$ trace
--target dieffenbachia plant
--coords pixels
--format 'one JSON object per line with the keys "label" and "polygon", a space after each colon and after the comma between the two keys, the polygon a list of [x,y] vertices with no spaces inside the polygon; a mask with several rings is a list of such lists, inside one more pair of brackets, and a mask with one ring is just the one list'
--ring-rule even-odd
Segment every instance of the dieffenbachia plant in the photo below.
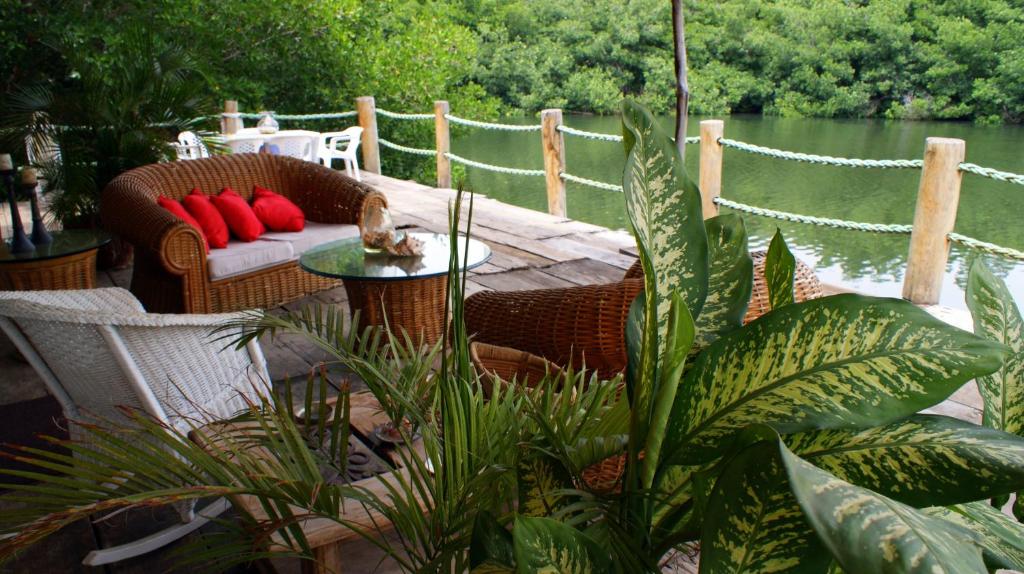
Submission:
{"label": "dieffenbachia plant", "polygon": [[[546,469],[548,493],[532,490],[503,524],[487,513],[478,515],[470,560],[479,572],[652,572],[669,550],[699,540],[701,573],[822,572],[985,572],[992,567],[1024,566],[1021,529],[1016,522],[975,502],[1019,490],[1024,484],[1024,438],[947,417],[916,413],[940,402],[971,379],[1004,374],[1005,339],[993,342],[947,325],[906,301],[847,294],[793,302],[794,259],[779,233],[770,244],[765,273],[773,311],[744,326],[741,322],[751,294],[752,269],[743,222],[732,214],[702,219],[699,191],[687,175],[674,144],[643,107],[627,101],[622,110],[626,164],[623,182],[626,204],[644,273],[645,291],[631,306],[627,328],[629,421],[624,475],[615,489],[594,490],[578,472],[579,457],[557,469],[559,453],[577,445],[557,444],[565,433],[548,435],[531,445]],[[538,514],[534,498],[547,495],[548,507]],[[599,439],[591,433],[577,441],[589,444]]]}
{"label": "dieffenbachia plant", "polygon": [[[969,271],[966,295],[967,303],[973,318],[975,334],[1005,345],[1011,350],[1000,369],[991,374],[978,378],[978,385],[983,401],[983,425],[1017,435],[1024,435],[1024,322],[1011,294],[1003,281],[993,275],[981,259],[976,259]],[[1024,519],[1024,503],[1018,496],[1013,512],[1019,520]],[[995,506],[1002,507],[1007,501],[1007,497],[995,497]]]}

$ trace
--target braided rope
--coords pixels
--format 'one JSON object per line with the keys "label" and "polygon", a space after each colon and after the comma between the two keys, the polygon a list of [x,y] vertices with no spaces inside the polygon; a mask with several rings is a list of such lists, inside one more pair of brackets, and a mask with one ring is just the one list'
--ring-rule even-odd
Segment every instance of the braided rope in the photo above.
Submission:
{"label": "braided rope", "polygon": [[376,113],[385,117],[403,120],[423,120],[434,119],[435,115],[432,113],[402,113],[394,112],[381,108],[376,108]]}
{"label": "braided rope", "polygon": [[564,180],[574,182],[583,185],[605,190],[619,192],[623,192],[623,187],[618,185],[597,181],[573,175],[563,171],[559,176]]}
{"label": "braided rope", "polygon": [[437,151],[426,149],[409,147],[400,145],[389,141],[383,138],[378,138],[378,142],[385,147],[406,153],[423,156],[435,156]]}
{"label": "braided rope", "polygon": [[614,142],[623,142],[623,137],[619,135],[593,132],[572,128],[564,125],[557,126],[557,130],[569,135],[577,136],[587,139]]}
{"label": "braided rope", "polygon": [[462,118],[449,114],[445,114],[444,117],[453,123],[485,129],[511,131],[538,131],[542,129],[541,124],[529,125],[521,125],[503,124],[484,122]]}
{"label": "braided rope", "polygon": [[1024,185],[1024,175],[1016,174],[1009,172],[1002,171],[977,165],[972,163],[962,163],[958,165],[960,170],[966,172],[997,180],[1020,185]]}
{"label": "braided rope", "polygon": [[980,251],[1013,259],[1024,261],[1024,251],[1022,251],[979,240],[959,233],[952,232],[948,234],[949,240]]}
{"label": "braided rope", "polygon": [[842,229],[882,233],[909,234],[912,230],[912,226],[903,224],[888,224],[866,223],[829,218],[823,218],[767,209],[748,205],[717,197],[715,203],[735,210],[755,215],[789,221]]}
{"label": "braided rope", "polygon": [[[298,121],[307,120],[336,119],[352,117],[357,115],[357,111],[345,111],[345,112],[310,114],[271,114],[276,120],[294,120]],[[251,113],[226,113],[221,113],[221,117],[228,118],[259,119],[263,117],[263,114]]]}
{"label": "braided rope", "polygon": [[724,146],[747,152],[780,159],[797,161],[817,164],[850,167],[877,168],[920,168],[923,164],[923,160],[916,159],[912,160],[901,159],[893,160],[883,160],[848,158],[843,158],[794,152],[759,146],[725,138],[720,138],[719,143]]}
{"label": "braided rope", "polygon": [[514,168],[499,166],[473,161],[462,157],[452,153],[446,153],[445,156],[452,161],[465,165],[489,171],[514,175],[533,176],[545,176],[545,170],[539,170]]}

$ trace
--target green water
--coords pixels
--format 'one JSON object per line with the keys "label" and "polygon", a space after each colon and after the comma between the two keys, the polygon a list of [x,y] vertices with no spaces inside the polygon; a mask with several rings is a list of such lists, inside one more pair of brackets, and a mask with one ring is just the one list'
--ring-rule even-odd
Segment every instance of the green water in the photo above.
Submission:
{"label": "green water", "polygon": [[[823,166],[772,159],[727,148],[724,158],[722,196],[744,203],[803,214],[878,223],[908,223],[912,221],[920,169],[872,169]],[[926,136],[961,138],[967,142],[967,161],[1015,173],[1024,173],[1024,128],[1014,126],[990,127],[959,123],[777,118],[754,116],[732,116],[725,119],[725,135],[729,138],[780,149],[853,158],[920,159]],[[799,258],[813,265],[824,280],[876,295],[900,296],[909,237],[839,230],[744,215],[753,248],[764,247],[778,226]],[[1024,187],[965,173],[956,229],[965,235],[1024,250]],[[475,160],[504,166],[543,169],[539,132],[502,132],[473,129],[453,140],[453,153]],[[620,183],[624,159],[621,144],[566,136],[567,171],[571,174],[607,182]],[[496,199],[542,211],[546,209],[544,178],[497,174],[468,167],[468,181],[473,189]],[[569,217],[613,228],[625,228],[626,220],[621,194],[568,183],[567,208]],[[941,303],[964,308],[962,287],[973,252],[953,245]],[[992,269],[1007,279],[1019,302],[1024,303],[1024,266],[996,257],[987,257]],[[581,130],[618,134],[621,130],[617,117],[568,116],[566,124]],[[688,145],[686,162],[695,180],[700,146]],[[690,135],[697,135],[700,118],[690,118]],[[519,123],[537,123],[535,118],[523,118]],[[665,116],[664,125],[669,128],[673,120]]]}

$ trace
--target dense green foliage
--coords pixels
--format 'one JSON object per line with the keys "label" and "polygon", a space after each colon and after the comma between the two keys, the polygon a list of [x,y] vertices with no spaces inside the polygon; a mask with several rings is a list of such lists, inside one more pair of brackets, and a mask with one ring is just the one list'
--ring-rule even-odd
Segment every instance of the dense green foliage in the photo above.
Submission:
{"label": "dense green foliage", "polygon": [[[545,0],[459,0],[452,2],[397,0],[267,0],[185,1],[99,0],[74,2],[2,0],[0,12],[0,88],[27,78],[66,71],[44,46],[65,35],[92,58],[104,58],[107,47],[121,43],[124,31],[137,24],[161,39],[181,41],[208,70],[210,86],[196,86],[220,98],[240,99],[243,111],[270,108],[281,112],[349,110],[353,96],[373,93],[383,108],[426,110],[433,99],[445,98],[465,117],[494,115],[499,100],[506,109],[532,111],[555,106],[583,112],[614,113],[622,95],[632,95],[657,113],[671,110],[673,91],[670,3],[663,0],[610,0],[549,2]],[[785,115],[966,119],[988,122],[1024,121],[1024,3],[1020,0],[730,0],[709,2],[688,1],[686,11],[692,111],[703,114],[750,112]]]}

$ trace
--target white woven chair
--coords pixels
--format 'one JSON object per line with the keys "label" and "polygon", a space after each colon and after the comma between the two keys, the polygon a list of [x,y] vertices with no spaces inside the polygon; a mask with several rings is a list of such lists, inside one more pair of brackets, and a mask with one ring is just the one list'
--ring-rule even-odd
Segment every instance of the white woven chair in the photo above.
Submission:
{"label": "white woven chair", "polygon": [[[99,419],[114,420],[124,416],[119,407],[133,407],[186,434],[195,425],[233,416],[247,407],[270,382],[261,348],[254,340],[240,351],[211,340],[212,330],[241,314],[195,315],[147,314],[131,293],[118,287],[77,291],[0,291],[0,326],[32,366],[64,410],[73,440],[88,439],[76,422]],[[119,561],[155,550],[194,531],[229,507],[225,500],[217,500],[195,515],[191,505],[180,509],[183,523],[125,545],[92,551],[82,563],[93,566]]]}
{"label": "white woven chair", "polygon": [[[343,159],[347,175],[361,181],[358,163],[357,152],[361,139],[363,128],[358,126],[354,126],[340,132],[330,132],[320,134],[320,147],[318,153],[320,162],[328,167],[332,167],[333,159]],[[338,143],[348,142],[344,149],[338,150]]]}
{"label": "white woven chair", "polygon": [[179,132],[177,144],[173,144],[177,153],[177,160],[191,160],[211,157],[208,149],[200,137],[192,131]]}

